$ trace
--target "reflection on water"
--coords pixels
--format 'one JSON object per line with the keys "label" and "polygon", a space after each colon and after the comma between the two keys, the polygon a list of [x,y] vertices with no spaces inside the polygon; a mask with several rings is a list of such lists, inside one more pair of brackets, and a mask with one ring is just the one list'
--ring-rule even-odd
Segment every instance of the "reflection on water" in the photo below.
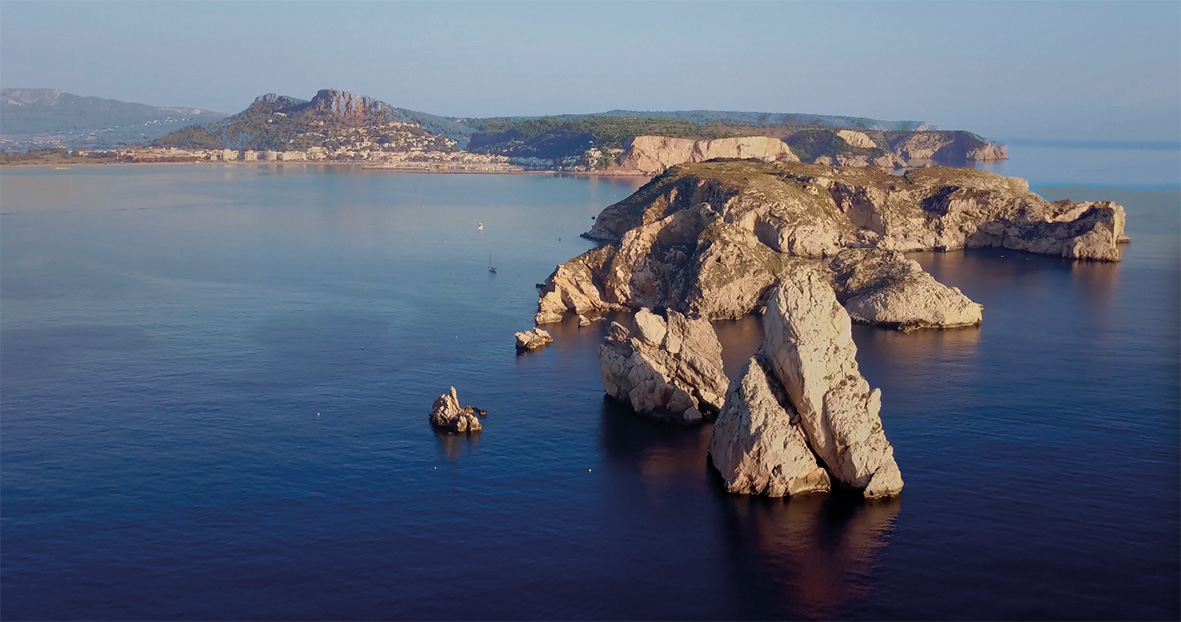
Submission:
{"label": "reflection on water", "polygon": [[763,338],[762,323],[761,316],[752,315],[735,320],[725,320],[712,322],[723,349],[722,355],[724,371],[728,377],[734,378],[760,345]]}
{"label": "reflection on water", "polygon": [[[878,565],[894,521],[901,509],[901,499],[870,501],[839,495],[806,495],[784,500],[728,495],[720,507],[727,530],[733,581],[751,593],[775,598],[774,609],[781,617],[831,618],[839,615],[842,606],[870,594],[869,578]],[[747,605],[747,615],[764,609],[769,603]]]}
{"label": "reflection on water", "polygon": [[679,424],[636,415],[627,407],[604,395],[602,408],[600,445],[607,460],[617,469],[637,473],[645,486],[666,486],[672,483],[693,488],[699,491],[706,489],[713,474],[708,471],[707,454],[712,425],[708,424],[694,427],[686,427]]}
{"label": "reflection on water", "polygon": [[436,438],[441,455],[452,461],[458,460],[461,455],[472,454],[476,452],[480,436],[479,432],[471,434],[451,434],[435,430],[434,434]]}
{"label": "reflection on water", "polygon": [[788,500],[728,494],[716,472],[709,466],[707,453],[712,424],[691,428],[638,416],[625,407],[606,397],[602,409],[600,445],[616,483],[609,493],[620,507],[635,507],[635,498],[619,485],[622,475],[629,474],[638,482],[650,512],[661,512],[706,494],[720,513],[721,529],[716,531],[718,546],[739,617],[831,617],[840,613],[842,607],[868,595],[869,583],[902,502],[897,499],[867,502],[855,495],[805,495]]}

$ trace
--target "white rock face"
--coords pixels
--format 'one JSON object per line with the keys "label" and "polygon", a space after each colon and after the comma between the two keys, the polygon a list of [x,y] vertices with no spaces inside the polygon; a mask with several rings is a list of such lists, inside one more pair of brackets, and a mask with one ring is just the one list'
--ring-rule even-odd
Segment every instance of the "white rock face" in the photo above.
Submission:
{"label": "white rock face", "polygon": [[877,147],[873,140],[863,133],[851,130],[840,130],[836,134],[851,146],[857,148],[873,148]]}
{"label": "white rock face", "polygon": [[901,253],[877,249],[850,249],[840,252],[829,266],[833,274],[833,282],[837,297],[854,321],[907,331],[928,328],[952,328],[979,325],[982,319],[982,305],[973,302],[957,288],[945,286],[926,273],[916,261],[906,259]]}
{"label": "white rock face", "polygon": [[515,333],[516,343],[516,349],[519,351],[528,351],[538,349],[550,344],[553,342],[552,336],[546,331],[536,326],[533,330]]}
{"label": "white rock face", "polygon": [[691,319],[670,309],[667,313],[667,320],[644,308],[635,314],[635,329],[634,334],[618,323],[612,323],[606,340],[599,350],[600,368],[605,391],[613,397],[629,405],[638,413],[674,419],[684,423],[697,423],[706,414],[716,414],[720,408],[726,392],[727,380],[722,368],[721,346],[711,325],[704,319]]}
{"label": "white rock face", "polygon": [[456,389],[452,385],[449,392],[438,397],[435,401],[429,416],[430,424],[437,429],[453,433],[465,433],[478,432],[483,428],[477,416],[487,414],[482,410],[471,406],[463,407],[459,405]]}
{"label": "white rock face", "polygon": [[781,139],[761,136],[741,137],[707,140],[699,140],[658,136],[637,136],[626,143],[621,168],[645,174],[654,175],[678,164],[704,161],[717,158],[750,158],[768,161],[777,160],[800,161]]}
{"label": "white rock face", "polygon": [[881,400],[880,390],[872,390],[859,372],[855,358],[856,350],[851,334],[851,321],[823,276],[813,270],[800,270],[787,276],[771,296],[764,318],[765,339],[763,349],[773,375],[781,383],[800,416],[800,422],[812,449],[836,479],[848,487],[863,490],[866,497],[890,496],[898,493],[903,485],[890,443],[886,440],[879,415]]}
{"label": "white rock face", "polygon": [[793,260],[762,245],[754,234],[738,225],[726,222],[706,203],[630,230],[616,246],[607,246],[592,250],[560,266],[547,280],[540,295],[537,322],[541,324],[560,321],[566,311],[597,316],[604,311],[665,307],[689,315],[711,319],[731,319],[745,316],[763,304],[767,292],[785,266]]}
{"label": "white rock face", "polygon": [[604,267],[614,258],[615,247],[607,246],[592,250],[559,266],[547,279],[539,297],[539,310],[535,318],[536,325],[560,322],[564,314],[568,310],[580,315],[597,315],[607,311],[625,310],[622,305],[609,302],[603,298],[602,287]]}
{"label": "white rock face", "polygon": [[781,385],[768,371],[760,352],[751,358],[735,380],[730,384],[723,407],[715,422],[709,446],[710,459],[721,474],[729,492],[741,494],[762,494],[779,497],[808,492],[827,492],[831,486],[830,478],[809,447],[798,416]]}

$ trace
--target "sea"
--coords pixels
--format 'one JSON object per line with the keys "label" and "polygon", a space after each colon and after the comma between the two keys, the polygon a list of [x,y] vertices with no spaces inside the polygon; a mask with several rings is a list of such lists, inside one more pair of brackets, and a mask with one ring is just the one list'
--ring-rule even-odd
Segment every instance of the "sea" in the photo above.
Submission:
{"label": "sea", "polygon": [[[4,620],[1061,619],[1178,619],[1181,615],[1181,152],[1174,148],[1013,145],[1009,160],[987,166],[1004,175],[1025,177],[1046,199],[1115,200],[1127,207],[1129,243],[1120,263],[1080,262],[1003,250],[913,254],[929,272],[985,306],[979,328],[906,333],[854,326],[860,370],[883,394],[882,420],[906,483],[899,499],[869,502],[843,494],[774,499],[727,494],[707,459],[710,424],[690,429],[640,417],[604,399],[596,353],[608,323],[554,325],[552,347],[517,356],[512,333],[533,327],[537,288],[557,265],[593,246],[580,237],[602,208],[633,193],[644,180],[526,175],[417,174],[298,164],[41,168],[0,170],[0,615]],[[426,420],[434,399],[453,385],[463,403],[487,409],[483,432],[471,437],[436,434]],[[754,317],[717,323],[728,374],[735,374],[762,338]]]}

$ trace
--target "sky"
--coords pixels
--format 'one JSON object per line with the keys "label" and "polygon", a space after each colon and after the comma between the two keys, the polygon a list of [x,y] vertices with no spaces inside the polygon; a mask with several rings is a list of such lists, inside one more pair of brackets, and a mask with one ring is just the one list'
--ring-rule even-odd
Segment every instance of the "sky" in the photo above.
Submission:
{"label": "sky", "polygon": [[395,106],[456,117],[557,114],[611,110],[729,110],[831,114],[928,121],[943,129],[968,129],[998,139],[1181,141],[1181,2],[665,2],[480,2],[64,2],[4,0],[0,4],[0,88],[58,88],[71,93],[150,104],[199,107],[229,113],[241,111],[258,95],[274,92],[308,99],[325,87],[372,96]]}

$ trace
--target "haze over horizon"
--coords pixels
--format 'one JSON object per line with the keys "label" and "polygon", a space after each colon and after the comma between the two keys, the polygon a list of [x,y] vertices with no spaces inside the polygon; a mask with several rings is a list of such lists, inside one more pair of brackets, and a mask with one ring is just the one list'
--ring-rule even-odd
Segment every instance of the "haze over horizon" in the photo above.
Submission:
{"label": "haze over horizon", "polygon": [[336,88],[374,97],[395,106],[461,118],[598,112],[614,109],[651,110],[705,109],[828,114],[929,121],[944,129],[967,129],[998,139],[1181,141],[1181,2],[897,3],[555,4],[521,3],[255,3],[9,2],[0,3],[0,86],[7,88],[55,88],[76,94],[157,105],[197,107],[233,114],[267,91],[309,99],[319,89]]}

